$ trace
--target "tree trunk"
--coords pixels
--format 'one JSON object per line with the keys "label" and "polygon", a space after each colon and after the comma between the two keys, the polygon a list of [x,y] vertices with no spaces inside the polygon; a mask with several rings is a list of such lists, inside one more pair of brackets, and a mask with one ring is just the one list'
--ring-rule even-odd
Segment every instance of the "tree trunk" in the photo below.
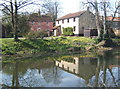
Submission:
{"label": "tree trunk", "polygon": [[103,83],[102,87],[106,87],[106,70],[107,72],[106,60],[103,55]]}
{"label": "tree trunk", "polygon": [[104,3],[103,7],[104,5],[104,19],[103,24],[104,30],[103,35],[103,39],[107,38],[108,32],[108,31],[106,27],[106,18],[107,14],[106,11],[106,0],[104,0],[103,5]]}
{"label": "tree trunk", "polygon": [[18,41],[18,35],[17,26],[18,28],[17,24],[18,26],[18,20],[17,13],[18,15],[17,10],[18,10],[17,5],[17,1],[15,0],[15,10],[14,23],[14,40],[17,41]]}
{"label": "tree trunk", "polygon": [[96,19],[96,24],[98,32],[98,37],[97,38],[99,39],[101,35],[101,30],[100,25],[99,16],[98,5],[97,0],[95,0],[95,5],[96,9],[95,7],[96,15],[95,14]]}
{"label": "tree trunk", "polygon": [[11,10],[10,15],[11,13],[12,21],[12,28],[14,31],[14,18],[13,5],[12,0],[10,2]]}
{"label": "tree trunk", "polygon": [[97,62],[97,66],[95,76],[95,86],[93,87],[98,87],[99,76],[100,70],[100,59],[98,58]]}

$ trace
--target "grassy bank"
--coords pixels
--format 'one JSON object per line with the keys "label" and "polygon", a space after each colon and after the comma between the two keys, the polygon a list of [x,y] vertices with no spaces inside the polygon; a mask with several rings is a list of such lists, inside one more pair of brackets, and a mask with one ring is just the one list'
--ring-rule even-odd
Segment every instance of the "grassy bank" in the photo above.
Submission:
{"label": "grassy bank", "polygon": [[92,45],[93,44],[97,42],[93,39],[82,37],[55,37],[51,39],[20,39],[20,41],[16,42],[15,43],[13,39],[0,39],[1,42],[2,40],[2,54],[5,55],[21,54],[27,54],[25,53],[30,54],[28,53],[32,54],[31,53],[33,54],[43,52],[61,52],[65,51],[63,52],[70,51],[77,51],[84,50],[86,46]]}
{"label": "grassy bank", "polygon": [[[96,39],[92,39],[83,37],[52,37],[52,39],[20,39],[20,41],[16,42],[12,39],[4,38],[6,39],[0,39],[1,42],[2,40],[2,55],[16,55],[21,57],[22,56],[28,56],[32,54],[32,55],[39,54],[43,55],[44,53],[46,56],[46,53],[63,53],[70,52],[81,51],[85,51],[87,47],[94,46],[97,42],[97,40]],[[120,41],[119,39],[113,39],[114,42],[119,43]]]}

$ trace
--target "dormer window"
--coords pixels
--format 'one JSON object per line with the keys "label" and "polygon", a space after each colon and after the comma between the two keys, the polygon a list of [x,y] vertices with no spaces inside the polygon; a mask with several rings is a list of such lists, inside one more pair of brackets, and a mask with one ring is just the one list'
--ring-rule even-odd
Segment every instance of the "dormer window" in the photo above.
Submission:
{"label": "dormer window", "polygon": [[69,22],[69,17],[67,20],[68,24]]}

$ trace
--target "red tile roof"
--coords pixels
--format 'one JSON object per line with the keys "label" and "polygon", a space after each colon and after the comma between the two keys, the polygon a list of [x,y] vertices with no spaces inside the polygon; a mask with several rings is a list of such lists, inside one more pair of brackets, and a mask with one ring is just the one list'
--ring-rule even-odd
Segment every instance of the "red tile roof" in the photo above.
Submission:
{"label": "red tile roof", "polygon": [[72,13],[68,14],[62,17],[57,19],[58,20],[67,19],[68,18],[77,17],[84,13],[86,11],[78,11],[80,12]]}
{"label": "red tile roof", "polygon": [[52,22],[52,18],[49,16],[41,15],[43,16],[33,16],[33,15],[29,17],[29,21],[30,21],[34,22],[32,21],[37,22]]}
{"label": "red tile roof", "polygon": [[[107,19],[109,21],[110,21],[114,18],[111,16],[107,16],[106,20]],[[120,17],[116,17],[115,16],[114,21],[120,21]]]}

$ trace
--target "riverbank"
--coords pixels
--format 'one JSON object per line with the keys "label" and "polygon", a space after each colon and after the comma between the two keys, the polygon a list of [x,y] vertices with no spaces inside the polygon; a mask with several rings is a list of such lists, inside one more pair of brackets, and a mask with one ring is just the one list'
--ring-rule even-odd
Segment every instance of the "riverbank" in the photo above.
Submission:
{"label": "riverbank", "polygon": [[[4,58],[8,57],[8,58],[13,56],[15,59],[15,57],[18,58],[24,57],[28,58],[33,56],[37,56],[51,54],[49,55],[54,54],[60,54],[76,52],[81,52],[82,50],[82,52],[86,51],[86,49],[90,47],[92,48],[88,51],[94,51],[99,48],[101,47],[96,47],[94,46],[98,44],[98,41],[96,39],[92,39],[83,37],[53,37],[50,39],[20,39],[20,41],[16,42],[15,43],[13,39],[9,39],[5,38],[6,39],[0,39],[1,42],[2,40],[2,55],[6,57]],[[113,39],[114,42],[118,44],[120,41],[119,39]],[[103,48],[104,47],[100,48],[103,49]],[[106,48],[105,50],[107,50]]]}

